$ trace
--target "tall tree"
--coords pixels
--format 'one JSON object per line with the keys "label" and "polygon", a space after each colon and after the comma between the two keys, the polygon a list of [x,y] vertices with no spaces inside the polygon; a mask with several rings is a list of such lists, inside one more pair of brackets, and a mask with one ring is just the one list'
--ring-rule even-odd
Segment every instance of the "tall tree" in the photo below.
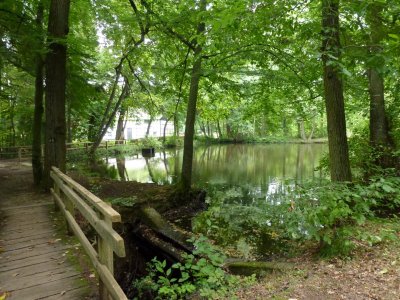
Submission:
{"label": "tall tree", "polygon": [[[370,28],[369,41],[369,53],[371,57],[367,72],[368,76],[370,101],[370,121],[369,125],[370,129],[370,143],[373,148],[378,151],[382,151],[386,148],[391,148],[392,144],[389,133],[389,128],[385,109],[384,88],[384,75],[383,75],[385,63],[384,59],[382,55],[383,49],[382,42],[385,36],[385,28],[384,30],[382,11],[383,13],[384,3],[377,1],[373,1],[368,5],[367,12],[367,22]],[[378,159],[377,163],[383,166],[389,163],[382,157]]]}
{"label": "tall tree", "polygon": [[37,43],[39,48],[36,56],[35,85],[34,108],[34,115],[32,133],[32,165],[34,184],[39,187],[42,177],[43,170],[42,161],[42,126],[43,104],[43,93],[44,95],[43,77],[44,61],[40,50],[42,49],[43,45],[43,38],[42,34],[43,28],[43,15],[44,9],[43,2],[40,0],[37,10],[36,25],[38,33]]}
{"label": "tall tree", "polygon": [[66,38],[69,30],[68,23],[70,4],[70,0],[51,0],[48,24],[48,43],[49,47],[45,62],[46,72],[45,111],[46,119],[45,142],[44,178],[43,185],[45,189],[49,189],[51,185],[50,174],[51,167],[55,166],[61,169],[61,171],[65,171],[66,165],[66,121],[65,116],[66,100],[66,71],[67,49]]}
{"label": "tall tree", "polygon": [[343,86],[340,71],[340,65],[339,63],[341,54],[339,32],[340,28],[339,23],[339,10],[340,0],[322,0],[322,56],[324,76],[323,78],[324,84],[325,105],[326,105],[329,151],[331,181],[351,181],[351,173],[349,160],[344,103]]}

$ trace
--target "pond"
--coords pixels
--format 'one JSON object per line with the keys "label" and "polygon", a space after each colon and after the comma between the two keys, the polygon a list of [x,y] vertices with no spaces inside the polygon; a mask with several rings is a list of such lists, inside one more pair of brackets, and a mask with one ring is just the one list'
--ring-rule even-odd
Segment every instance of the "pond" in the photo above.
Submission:
{"label": "pond", "polygon": [[[320,180],[323,176],[320,171],[316,171],[319,161],[327,150],[327,144],[229,144],[223,145],[200,146],[195,148],[193,167],[193,182],[197,187],[210,188],[214,186],[235,187],[246,187],[252,196],[258,198],[282,191],[286,187],[312,180]],[[160,184],[175,183],[179,177],[183,153],[183,149],[173,149],[162,152],[157,152],[154,158],[146,158],[139,155],[120,158],[107,158],[108,165],[115,168],[120,180],[144,182],[154,182]]]}
{"label": "pond", "polygon": [[[179,218],[174,223],[180,226],[206,236],[222,246],[230,249],[229,254],[236,257],[270,259],[272,255],[286,251],[290,251],[291,247],[286,247],[284,242],[292,234],[285,228],[289,225],[301,234],[306,234],[302,227],[301,223],[291,211],[292,206],[296,198],[287,192],[298,185],[305,186],[311,181],[318,185],[326,176],[317,168],[320,160],[328,150],[327,144],[227,144],[221,145],[199,146],[195,148],[193,167],[193,182],[196,186],[207,190],[207,209],[199,213],[193,219]],[[166,184],[175,183],[179,177],[183,154],[181,149],[173,149],[157,153],[154,158],[146,158],[139,155],[120,158],[108,158],[107,163],[120,180]]]}

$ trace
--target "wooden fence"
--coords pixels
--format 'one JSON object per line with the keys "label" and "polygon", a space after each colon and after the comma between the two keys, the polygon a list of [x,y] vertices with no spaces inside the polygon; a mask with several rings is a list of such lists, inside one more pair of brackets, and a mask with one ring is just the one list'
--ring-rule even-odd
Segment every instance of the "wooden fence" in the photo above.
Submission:
{"label": "wooden fence", "polygon": [[[113,261],[113,252],[120,257],[125,257],[125,248],[123,239],[113,228],[113,222],[121,222],[121,215],[110,206],[97,197],[56,168],[52,166],[51,177],[54,181],[54,189],[50,189],[55,202],[63,213],[67,221],[67,226],[70,233],[74,233],[79,240],[90,259],[99,276],[100,286],[100,299],[104,300],[108,299],[121,300],[128,299],[114,278]],[[75,219],[76,209],[86,219],[95,230],[97,235],[97,252],[84,233]]]}
{"label": "wooden fence", "polygon": [[[16,146],[14,147],[0,147],[0,159],[14,158],[18,158],[20,162],[24,159],[31,158],[32,154],[32,146]],[[138,142],[138,140],[106,140],[108,141],[103,141],[99,144],[98,149],[102,148],[107,150],[112,147],[119,145],[133,144]],[[93,142],[76,142],[72,143],[66,143],[66,151],[83,150],[88,151],[91,146],[92,146]],[[44,145],[42,145],[42,155],[44,155]]]}

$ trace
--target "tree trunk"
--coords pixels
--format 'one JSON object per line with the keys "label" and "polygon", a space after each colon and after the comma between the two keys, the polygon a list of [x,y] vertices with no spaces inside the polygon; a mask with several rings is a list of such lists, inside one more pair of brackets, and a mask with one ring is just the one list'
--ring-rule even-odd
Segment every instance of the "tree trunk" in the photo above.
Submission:
{"label": "tree trunk", "polygon": [[[108,109],[108,114],[103,116],[103,119],[100,126],[100,129],[94,140],[89,152],[89,159],[94,163],[95,153],[103,138],[114,119],[117,112],[120,107],[123,100],[129,96],[130,91],[129,82],[125,76],[125,81],[120,95],[113,109]],[[114,99],[115,91],[113,87],[112,93],[109,99],[110,107],[113,99]],[[115,76],[119,79],[119,75]]]}
{"label": "tree trunk", "polygon": [[380,154],[376,162],[379,165],[383,167],[388,167],[390,164],[390,155],[386,155],[381,152],[388,152],[387,150],[393,147],[392,141],[390,137],[386,111],[385,111],[384,88],[384,78],[382,72],[378,69],[385,63],[383,58],[380,58],[383,52],[382,41],[384,39],[385,31],[382,21],[382,17],[383,5],[377,2],[373,2],[368,5],[367,16],[367,21],[370,27],[370,40],[369,53],[374,58],[367,71],[369,84],[370,106],[370,122],[369,126],[370,132],[370,145]]}
{"label": "tree trunk", "polygon": [[49,50],[46,57],[46,101],[45,105],[46,115],[45,150],[44,173],[44,188],[48,190],[51,186],[50,172],[51,166],[55,166],[65,173],[66,163],[66,148],[65,144],[66,138],[65,105],[66,79],[66,62],[67,54],[66,37],[68,33],[68,21],[70,4],[70,0],[51,0],[48,28],[48,38]]}
{"label": "tree trunk", "polygon": [[179,131],[179,122],[177,112],[175,112],[174,117],[174,135],[175,137],[179,137],[180,132]]}
{"label": "tree trunk", "polygon": [[304,126],[304,119],[303,121],[302,119],[298,121],[299,127],[298,126],[299,130],[299,133],[302,140],[305,141],[307,139]]}
{"label": "tree trunk", "polygon": [[[195,53],[195,60],[192,71],[191,78],[189,96],[187,111],[186,121],[185,125],[184,146],[181,179],[182,188],[184,192],[189,191],[191,186],[192,180],[192,170],[193,150],[194,128],[196,113],[196,107],[198,95],[199,84],[201,73],[201,66],[202,60],[201,55],[201,47],[197,46]],[[204,32],[204,23],[202,27],[203,28],[200,32]]]}
{"label": "tree trunk", "polygon": [[198,122],[200,129],[205,137],[207,137],[207,134],[206,129],[203,123],[204,122],[199,121],[201,122]]}
{"label": "tree trunk", "polygon": [[[39,186],[41,182],[42,178],[43,171],[42,160],[42,117],[44,109],[43,108],[43,96],[44,92],[43,79],[43,74],[44,62],[41,54],[39,52],[36,56],[35,84],[34,109],[34,113],[32,133],[32,160],[33,180],[35,186]],[[43,4],[41,1],[38,5],[36,21],[36,26],[39,32],[42,32],[43,26],[43,15],[44,9]],[[38,43],[42,48],[43,42],[41,35],[38,41]]]}
{"label": "tree trunk", "polygon": [[151,125],[153,121],[153,116],[151,116],[146,130],[145,137],[147,138],[149,136]]}
{"label": "tree trunk", "polygon": [[228,138],[232,138],[232,129],[229,123],[228,122],[227,120],[226,122],[226,133]]}
{"label": "tree trunk", "polygon": [[315,126],[314,118],[311,122],[311,129],[310,133],[308,137],[308,138],[309,143],[312,139],[314,134]]}
{"label": "tree trunk", "polygon": [[163,129],[163,143],[165,146],[166,140],[166,129],[169,122],[171,118],[170,116],[168,119],[166,119]]}
{"label": "tree trunk", "polygon": [[[192,179],[193,148],[193,144],[195,128],[196,108],[198,95],[199,85],[201,74],[202,56],[201,58],[202,46],[197,43],[194,53],[194,62],[192,70],[187,111],[185,127],[184,144],[181,178],[181,187],[184,193],[188,193],[191,187]],[[200,22],[197,29],[197,34],[202,35],[205,30],[205,23]],[[200,0],[200,11],[206,11],[206,0]]]}
{"label": "tree trunk", "polygon": [[340,67],[338,63],[340,58],[339,21],[339,0],[322,0],[322,33],[323,37],[322,48],[323,53],[322,55],[324,74],[324,91],[326,108],[329,145],[329,153],[331,181],[351,181],[351,175],[346,132],[346,128],[344,104],[343,89],[342,83],[339,72]]}
{"label": "tree trunk", "polygon": [[[125,108],[121,106],[121,107],[119,110],[119,115],[117,124],[115,140],[120,141],[124,140],[124,124],[125,112]],[[117,142],[120,143],[122,142]]]}
{"label": "tree trunk", "polygon": [[222,133],[219,120],[217,120],[217,127],[219,139],[222,139]]}

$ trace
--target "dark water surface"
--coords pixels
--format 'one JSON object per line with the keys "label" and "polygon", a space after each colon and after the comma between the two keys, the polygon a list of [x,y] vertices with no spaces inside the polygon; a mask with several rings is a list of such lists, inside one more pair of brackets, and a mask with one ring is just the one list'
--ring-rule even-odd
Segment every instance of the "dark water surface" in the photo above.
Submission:
{"label": "dark water surface", "polygon": [[[237,145],[219,145],[203,146],[195,148],[193,167],[193,182],[196,186],[208,188],[213,186],[240,187],[245,187],[250,190],[253,196],[260,197],[282,191],[285,187],[311,180],[319,180],[322,176],[320,172],[315,170],[322,156],[328,150],[326,144],[241,144]],[[122,158],[108,158],[108,164],[117,169],[119,180],[129,180],[141,182],[154,182],[160,184],[174,183],[179,178],[183,149],[173,149],[162,152],[157,152],[155,157],[145,158],[140,155]]]}

